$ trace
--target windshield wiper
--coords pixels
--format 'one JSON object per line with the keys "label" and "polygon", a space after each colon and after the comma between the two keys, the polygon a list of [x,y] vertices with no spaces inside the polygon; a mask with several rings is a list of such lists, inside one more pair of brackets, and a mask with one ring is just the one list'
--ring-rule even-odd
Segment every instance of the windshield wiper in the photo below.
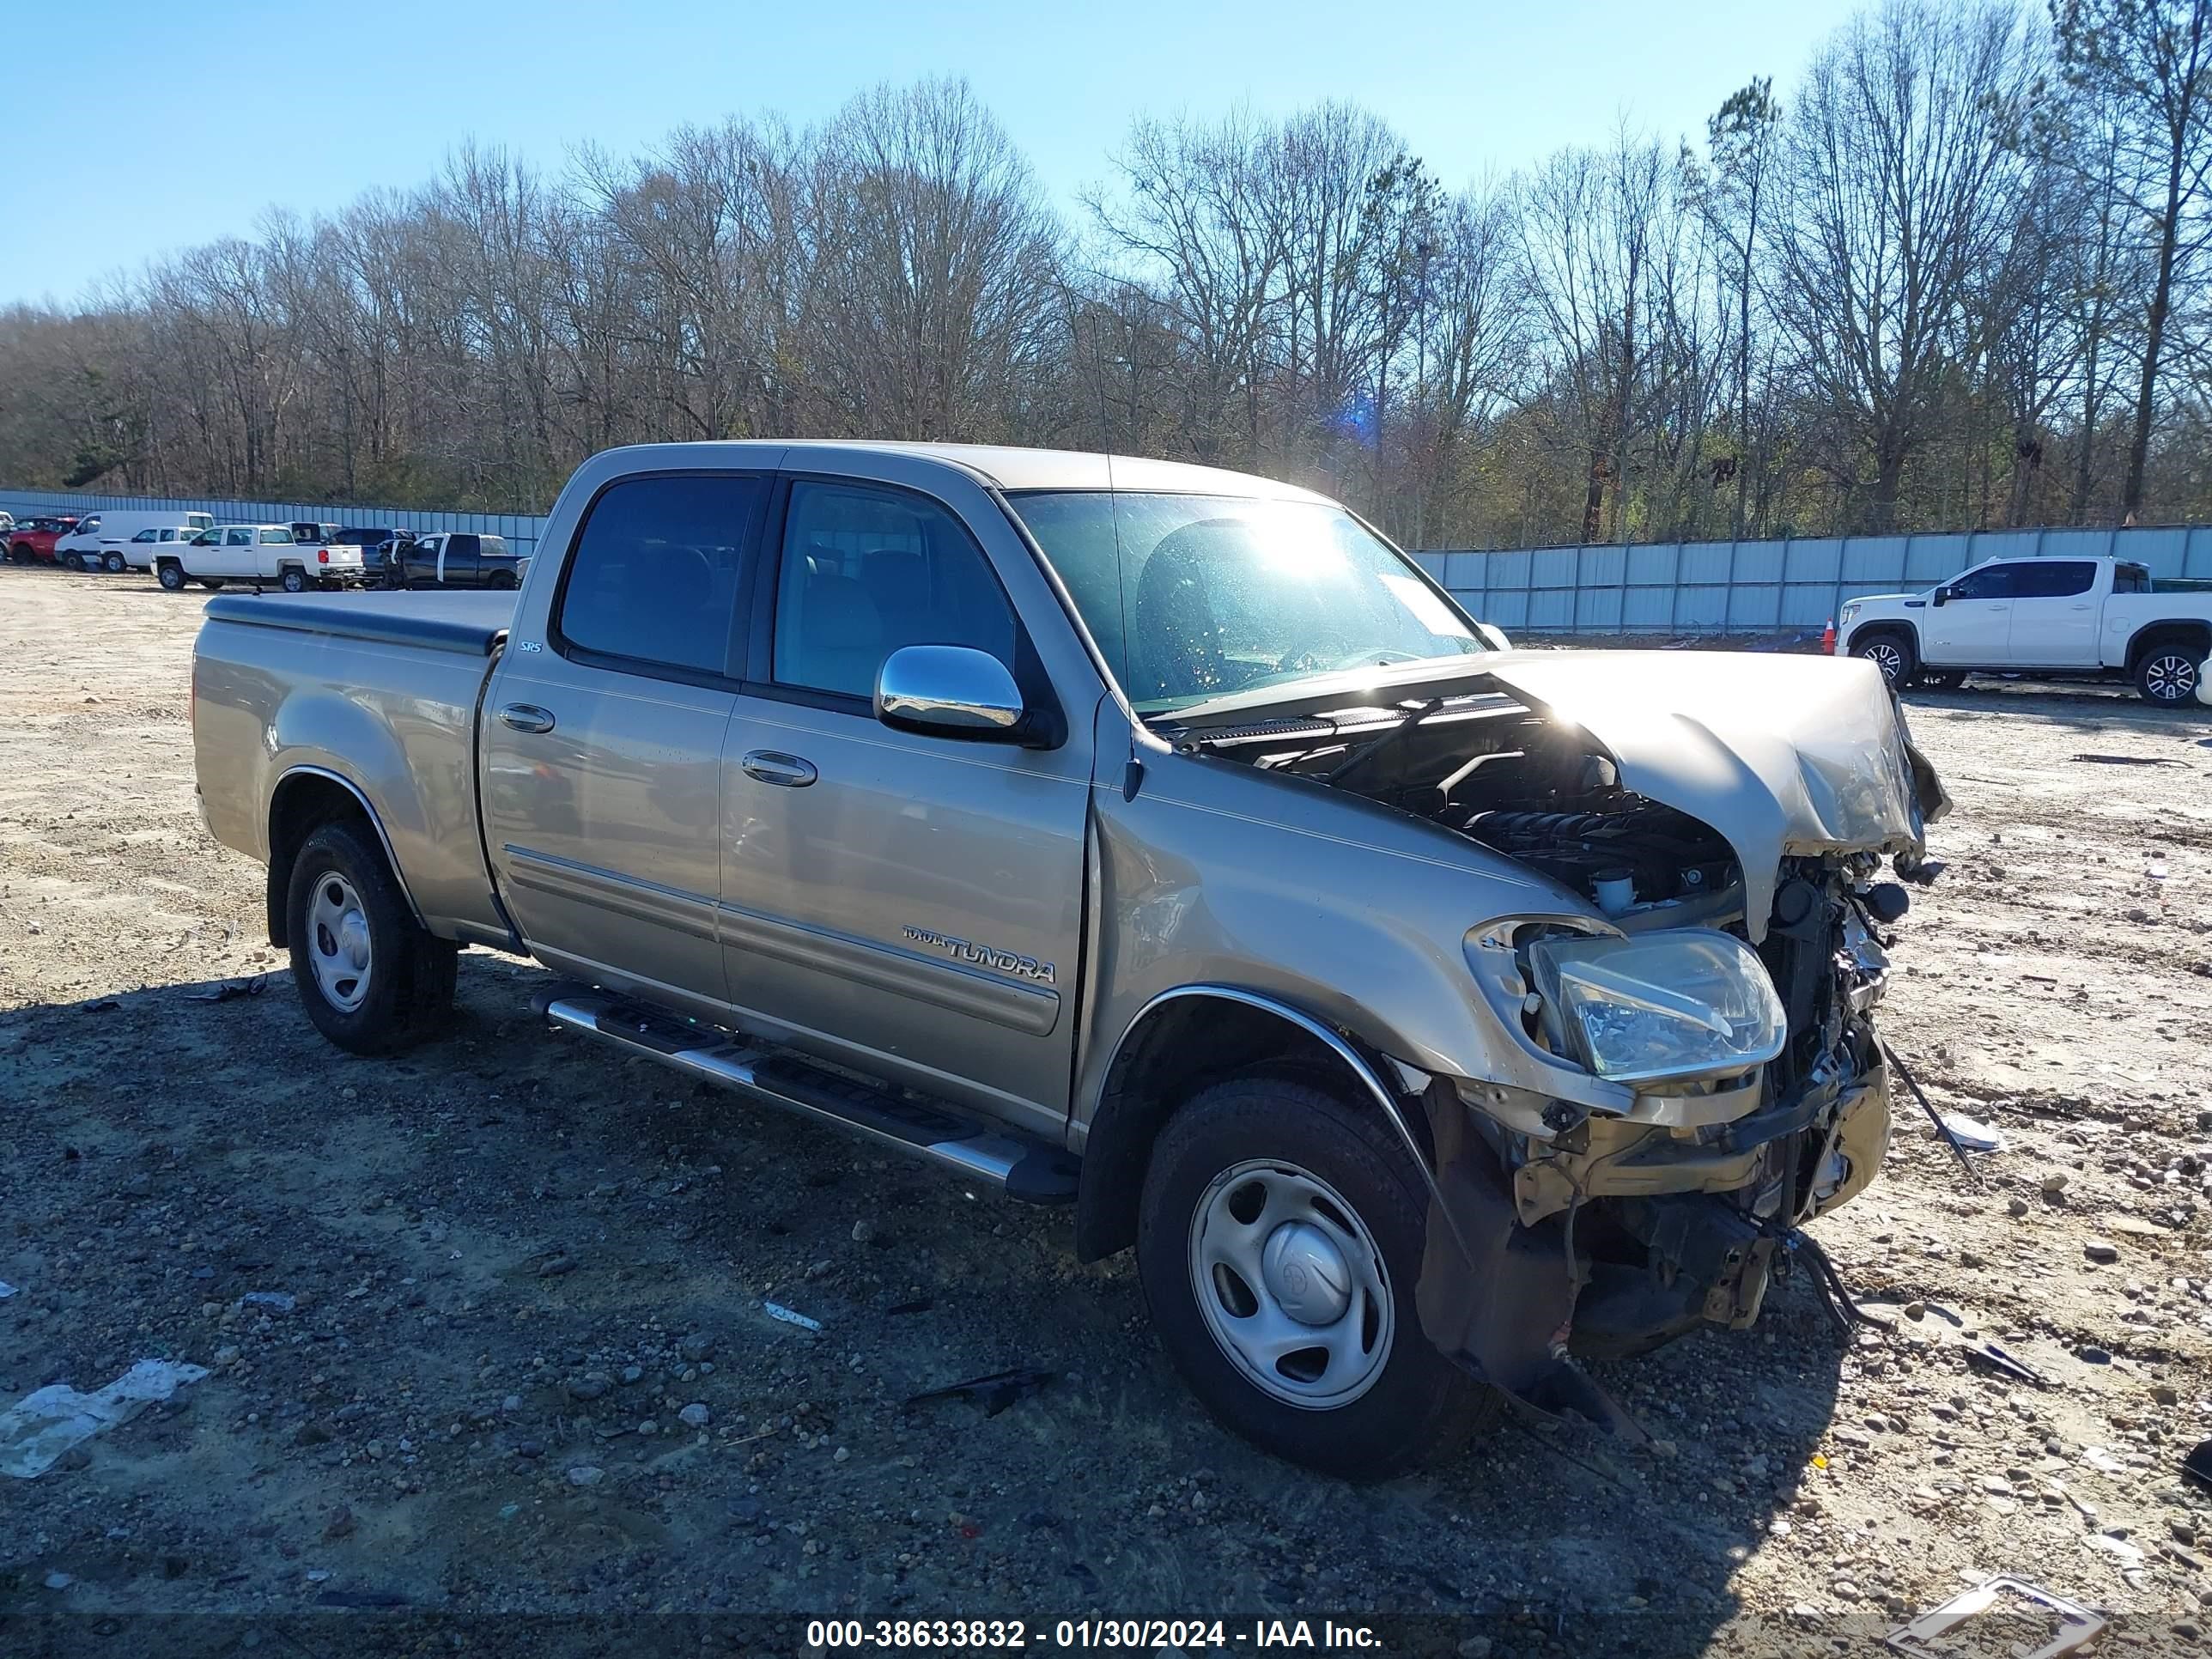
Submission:
{"label": "windshield wiper", "polygon": [[1410,710],[1403,720],[1377,737],[1352,750],[1346,757],[1323,776],[1322,781],[1332,786],[1340,785],[1348,776],[1364,768],[1445,706],[1448,699],[1438,696]]}

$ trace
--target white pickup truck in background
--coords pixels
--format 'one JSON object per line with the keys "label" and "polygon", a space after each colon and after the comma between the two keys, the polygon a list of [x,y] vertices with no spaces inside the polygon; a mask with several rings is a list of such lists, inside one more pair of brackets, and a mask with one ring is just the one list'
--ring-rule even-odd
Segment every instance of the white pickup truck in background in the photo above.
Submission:
{"label": "white pickup truck in background", "polygon": [[219,525],[173,550],[158,554],[155,569],[162,587],[179,591],[190,580],[214,591],[228,581],[280,586],[288,593],[362,582],[366,573],[362,550],[359,546],[301,542],[289,524]]}
{"label": "white pickup truck in background", "polygon": [[1894,687],[1922,683],[1954,689],[1972,672],[2062,678],[2130,679],[2146,700],[2166,706],[2211,698],[2205,665],[2212,654],[2212,592],[2159,589],[2145,565],[2109,558],[2029,558],[1990,560],[1921,593],[1865,596],[1844,603],[1838,619],[1835,650],[1872,661]]}

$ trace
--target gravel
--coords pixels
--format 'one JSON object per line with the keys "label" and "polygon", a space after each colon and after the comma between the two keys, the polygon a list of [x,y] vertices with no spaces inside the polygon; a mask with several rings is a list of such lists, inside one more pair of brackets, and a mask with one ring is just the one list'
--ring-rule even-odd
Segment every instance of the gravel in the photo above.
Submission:
{"label": "gravel", "polygon": [[[2179,1478],[2179,1459],[2212,1431],[2212,1131],[2205,1066],[2212,981],[2189,970],[2212,946],[2212,723],[2096,694],[1970,693],[1909,699],[1915,731],[1961,805],[1932,838],[1948,870],[1901,925],[1885,1030],[1938,1106],[2002,1131],[1972,1186],[1905,1102],[1881,1182],[1815,1233],[1884,1328],[1838,1334],[1802,1276],[1778,1285],[1754,1329],[1704,1334],[1598,1373],[1656,1439],[1641,1452],[1590,1434],[1510,1429],[1432,1474],[1364,1490],[1302,1474],[1225,1436],[1179,1384],[1152,1337],[1131,1261],[1077,1264],[1066,1214],[990,1200],[824,1132],[544,1033],[527,1010],[538,969],[471,951],[452,1034],[398,1060],[350,1060],[315,1036],[265,936],[260,870],[207,842],[194,812],[185,671],[200,605],[140,582],[0,569],[0,1403],[54,1380],[94,1388],[149,1356],[210,1365],[207,1379],[0,1496],[0,1601],[61,1578],[71,1609],[254,1613],[320,1595],[501,1614],[738,1608],[878,1616],[1121,1611],[1498,1613],[1535,1652],[1561,1628],[1673,1652],[1756,1619],[1853,1630],[1946,1600],[1966,1573],[2017,1569],[2147,1630],[2168,1631],[2212,1590],[2190,1542],[2212,1530],[2212,1497]],[[903,1413],[913,1393],[1019,1365],[1064,1377],[997,1415]],[[192,1003],[177,988],[265,972],[265,994]],[[1991,1341],[2047,1378],[2042,1389],[1969,1360]],[[2075,763],[2084,750],[2181,762],[2121,769]]]}

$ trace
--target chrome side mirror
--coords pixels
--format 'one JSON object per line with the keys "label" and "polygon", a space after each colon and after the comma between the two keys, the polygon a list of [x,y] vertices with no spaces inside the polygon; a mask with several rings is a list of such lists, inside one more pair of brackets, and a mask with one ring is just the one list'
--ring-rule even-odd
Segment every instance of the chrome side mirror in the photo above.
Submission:
{"label": "chrome side mirror", "polygon": [[877,679],[873,706],[878,720],[896,729],[939,737],[1020,744],[1030,738],[1028,711],[1011,671],[994,656],[975,648],[945,645],[915,645],[895,650],[883,663]]}

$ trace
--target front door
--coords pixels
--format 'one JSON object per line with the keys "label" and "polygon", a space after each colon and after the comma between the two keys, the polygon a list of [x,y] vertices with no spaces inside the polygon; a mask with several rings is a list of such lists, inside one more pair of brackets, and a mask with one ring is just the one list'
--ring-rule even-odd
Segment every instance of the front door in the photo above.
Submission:
{"label": "front door", "polygon": [[755,660],[726,742],[724,931],[732,1002],[772,1032],[830,1059],[1054,1133],[1065,1123],[1074,1030],[1090,763],[1088,711],[1060,749],[1039,750],[899,732],[875,719],[872,696],[883,659],[906,644],[958,644],[988,651],[1015,667],[1021,647],[1018,621],[981,545],[951,509],[929,496],[884,484],[800,477],[791,482],[775,570],[762,574],[773,623],[756,623]]}
{"label": "front door", "polygon": [[2016,566],[2008,661],[2022,665],[2080,667],[2094,665],[2098,662],[2100,599],[2094,591],[2099,566],[2090,560],[2044,559]]}
{"label": "front door", "polygon": [[1991,564],[1969,572],[1947,585],[1948,597],[1942,605],[1931,604],[1924,611],[1923,660],[1934,665],[1998,665],[2007,661],[2014,591],[2014,564]]}
{"label": "front door", "polygon": [[748,549],[768,486],[759,475],[673,476],[632,477],[611,487],[593,502],[580,528],[540,649],[503,655],[484,706],[483,808],[489,852],[514,923],[542,960],[600,983],[642,993],[713,1018],[727,998],[715,913],[723,880],[720,767],[736,687],[736,635]]}

